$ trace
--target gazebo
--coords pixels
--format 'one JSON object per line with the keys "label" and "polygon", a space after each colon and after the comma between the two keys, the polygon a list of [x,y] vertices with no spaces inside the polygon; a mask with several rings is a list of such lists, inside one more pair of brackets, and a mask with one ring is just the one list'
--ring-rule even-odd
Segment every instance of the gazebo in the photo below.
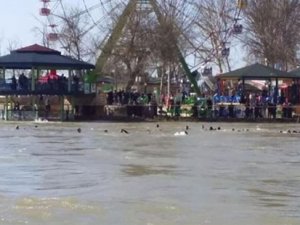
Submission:
{"label": "gazebo", "polygon": [[35,89],[35,81],[39,78],[39,74],[41,70],[49,70],[53,69],[60,70],[65,70],[69,71],[68,78],[69,81],[68,86],[68,92],[71,92],[72,70],[88,70],[96,68],[92,64],[75,59],[68,56],[61,55],[61,52],[36,44],[29,46],[12,51],[10,54],[0,57],[0,68],[2,68],[3,77],[5,80],[5,70],[10,69],[16,70],[17,69],[24,69],[31,70],[31,86],[29,90],[34,93]]}
{"label": "gazebo", "polygon": [[277,104],[278,90],[278,81],[281,79],[295,79],[300,77],[293,73],[279,70],[268,66],[257,63],[235,70],[225,73],[218,75],[217,78],[219,80],[241,80],[242,82],[242,89],[244,93],[245,85],[245,80],[266,80],[270,82],[275,80],[275,84],[274,103]]}
{"label": "gazebo", "polygon": [[[62,55],[59,51],[36,44],[32,45],[11,51],[10,54],[6,55],[0,57],[0,66],[2,83],[4,86],[0,88],[0,95],[6,96],[5,110],[7,110],[7,100],[8,96],[17,95],[57,95],[61,96],[63,101],[65,95],[73,95],[78,94],[77,89],[71,88],[75,79],[73,75],[72,71],[77,71],[90,70],[95,68],[95,65],[75,59],[69,56]],[[40,88],[39,83],[40,73],[44,70],[50,71],[53,70],[63,70],[68,72],[67,76],[61,81],[60,85],[56,85],[55,89]],[[6,70],[30,70],[30,77],[26,79],[26,88],[16,88],[6,84]]]}

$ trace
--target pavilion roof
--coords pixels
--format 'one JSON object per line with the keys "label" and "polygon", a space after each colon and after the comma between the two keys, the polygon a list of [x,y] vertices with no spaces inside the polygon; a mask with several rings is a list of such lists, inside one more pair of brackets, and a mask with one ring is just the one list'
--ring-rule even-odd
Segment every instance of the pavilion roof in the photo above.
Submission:
{"label": "pavilion roof", "polygon": [[11,53],[0,57],[0,67],[8,69],[30,69],[34,68],[47,69],[94,69],[95,67],[94,65],[83,61],[78,60],[68,56],[60,55],[62,54],[58,51],[36,44],[25,47],[11,51]]}
{"label": "pavilion roof", "polygon": [[297,77],[298,78],[300,78],[300,68],[296,68],[298,69],[295,69],[289,72],[290,73]]}
{"label": "pavilion roof", "polygon": [[292,73],[284,71],[279,70],[268,66],[257,63],[251,65],[243,67],[239,69],[218,75],[217,78],[226,79],[252,79],[257,80],[261,79],[290,78],[296,78],[296,75]]}

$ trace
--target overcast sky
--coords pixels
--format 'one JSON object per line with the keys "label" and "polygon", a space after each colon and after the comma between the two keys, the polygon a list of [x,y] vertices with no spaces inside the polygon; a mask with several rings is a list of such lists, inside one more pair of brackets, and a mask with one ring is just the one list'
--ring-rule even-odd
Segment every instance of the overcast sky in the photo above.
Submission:
{"label": "overcast sky", "polygon": [[[34,27],[43,27],[39,21],[39,20],[45,22],[47,19],[39,14],[40,8],[43,8],[43,3],[39,0],[11,0],[3,1],[5,0],[1,0],[0,26],[0,49],[2,54],[7,52],[7,47],[9,42],[17,43],[18,47],[21,47],[29,45],[40,42],[40,37],[38,37],[34,31]],[[67,4],[75,2],[77,0],[64,0],[64,3]],[[95,0],[85,0],[88,5],[94,4]],[[55,0],[53,0],[51,4],[54,4]]]}
{"label": "overcast sky", "polygon": [[33,31],[33,27],[38,25],[38,23],[34,16],[39,17],[39,12],[38,12],[40,5],[42,5],[40,1],[36,0],[12,0],[6,1],[2,0],[1,6],[0,21],[0,37],[1,51],[7,51],[6,47],[8,42],[18,42],[21,46],[31,44],[36,41],[34,37]]}

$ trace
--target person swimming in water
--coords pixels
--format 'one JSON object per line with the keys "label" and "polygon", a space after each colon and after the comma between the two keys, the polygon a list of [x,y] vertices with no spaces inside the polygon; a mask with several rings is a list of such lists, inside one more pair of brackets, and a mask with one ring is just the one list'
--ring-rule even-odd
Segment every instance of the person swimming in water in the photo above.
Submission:
{"label": "person swimming in water", "polygon": [[126,130],[125,129],[121,129],[121,133],[125,133],[128,134],[130,133]]}

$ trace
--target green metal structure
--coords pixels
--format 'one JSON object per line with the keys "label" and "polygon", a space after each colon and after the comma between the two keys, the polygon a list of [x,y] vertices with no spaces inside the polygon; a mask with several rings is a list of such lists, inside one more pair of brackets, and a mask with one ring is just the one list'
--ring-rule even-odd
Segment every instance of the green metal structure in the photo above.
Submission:
{"label": "green metal structure", "polygon": [[[162,24],[164,20],[163,16],[159,9],[158,4],[157,6],[156,0],[130,0],[125,9],[119,18],[114,29],[113,30],[98,59],[96,65],[96,72],[97,76],[101,75],[103,69],[117,42],[120,38],[123,32],[125,26],[130,16],[134,11],[136,9],[137,3],[150,3],[157,17],[159,23]],[[201,92],[196,80],[192,74],[186,61],[178,46],[177,41],[174,37],[170,44],[176,49],[178,54],[178,58],[189,80],[193,86],[193,88],[197,95],[200,96]]]}
{"label": "green metal structure", "polygon": [[115,28],[113,30],[111,35],[108,39],[101,53],[101,54],[97,60],[96,65],[96,73],[98,76],[102,74],[101,73],[109,57],[112,53],[114,47],[120,38],[130,15],[134,12],[138,0],[131,0],[127,5],[116,24]]}

